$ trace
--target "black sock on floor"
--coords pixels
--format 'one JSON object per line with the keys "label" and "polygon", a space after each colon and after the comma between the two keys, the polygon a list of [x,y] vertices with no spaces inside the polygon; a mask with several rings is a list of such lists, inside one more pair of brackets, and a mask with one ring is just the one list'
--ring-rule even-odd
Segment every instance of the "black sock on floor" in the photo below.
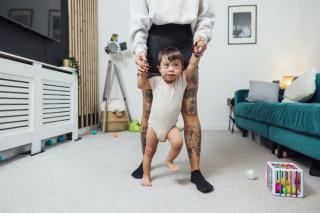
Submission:
{"label": "black sock on floor", "polygon": [[320,177],[320,161],[316,160],[312,160],[311,167],[310,165],[309,173],[311,176],[315,176]]}
{"label": "black sock on floor", "polygon": [[137,169],[133,172],[132,172],[131,176],[137,179],[142,179],[143,175],[143,164],[141,163]]}
{"label": "black sock on floor", "polygon": [[207,181],[206,180],[201,173],[200,170],[196,170],[192,172],[191,173],[191,182],[195,184],[198,190],[204,193],[208,193],[213,191],[214,189],[214,187]]}

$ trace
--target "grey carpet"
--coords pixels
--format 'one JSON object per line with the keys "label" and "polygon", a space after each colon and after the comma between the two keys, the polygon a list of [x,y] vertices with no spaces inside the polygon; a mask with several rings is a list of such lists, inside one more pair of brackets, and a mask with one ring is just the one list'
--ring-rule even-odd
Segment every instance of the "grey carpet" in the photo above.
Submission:
{"label": "grey carpet", "polygon": [[[295,163],[303,168],[305,175],[305,198],[284,198],[272,196],[266,187],[264,173],[266,161],[279,161],[276,157],[270,153],[269,149],[247,138],[242,138],[239,133],[232,134],[226,131],[208,131],[203,133],[203,137],[201,166],[204,174],[215,187],[215,192],[208,194],[199,193],[190,181],[190,174],[187,153],[185,147],[176,161],[182,169],[176,173],[170,173],[163,163],[169,147],[168,143],[160,144],[153,162],[152,171],[153,187],[149,188],[140,187],[140,180],[133,179],[130,175],[132,171],[141,161],[141,154],[138,134],[126,132],[118,133],[118,137],[114,138],[111,134],[88,135],[78,142],[67,142],[51,147],[44,153],[31,157],[19,157],[0,164],[0,213],[48,213],[52,212],[63,213],[79,213],[86,212],[90,213],[107,212],[153,213],[162,212],[174,213],[209,212],[319,212],[320,206],[320,178],[309,176],[308,171],[309,161],[306,157],[296,156],[281,160]],[[258,176],[258,180],[252,181],[246,179],[244,173],[249,168],[254,169]]]}

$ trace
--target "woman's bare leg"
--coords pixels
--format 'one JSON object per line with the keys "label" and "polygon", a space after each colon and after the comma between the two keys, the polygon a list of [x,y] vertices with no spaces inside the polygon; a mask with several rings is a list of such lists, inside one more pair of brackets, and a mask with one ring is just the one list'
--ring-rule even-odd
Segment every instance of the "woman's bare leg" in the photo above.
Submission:
{"label": "woman's bare leg", "polygon": [[148,121],[151,109],[153,97],[151,88],[143,91],[143,112],[141,120],[141,134],[140,132],[141,139],[141,143],[142,153],[144,154],[145,149],[146,145],[146,138],[148,125]]}
{"label": "woman's bare leg", "polygon": [[210,183],[205,180],[200,171],[200,162],[201,140],[201,129],[197,111],[197,101],[198,79],[198,71],[196,71],[191,78],[185,91],[182,107],[182,114],[184,122],[184,129],[185,141],[188,153],[191,169],[191,182],[195,183],[198,190],[205,193],[213,191],[213,187]]}
{"label": "woman's bare leg", "polygon": [[[148,90],[144,90],[143,93],[143,112],[141,120],[141,133],[140,131],[141,143],[142,152],[144,155],[146,144],[146,136],[148,125],[148,121],[150,113],[153,98],[152,94],[152,90],[150,89]],[[142,162],[137,169],[131,174],[134,178],[141,179],[143,175],[143,167]]]}
{"label": "woman's bare leg", "polygon": [[182,115],[184,122],[184,131],[185,141],[190,161],[191,171],[198,170],[200,169],[200,162],[201,140],[201,129],[197,111],[197,101],[198,79],[198,71],[196,71],[188,83],[187,87],[185,91],[184,96],[182,107]]}

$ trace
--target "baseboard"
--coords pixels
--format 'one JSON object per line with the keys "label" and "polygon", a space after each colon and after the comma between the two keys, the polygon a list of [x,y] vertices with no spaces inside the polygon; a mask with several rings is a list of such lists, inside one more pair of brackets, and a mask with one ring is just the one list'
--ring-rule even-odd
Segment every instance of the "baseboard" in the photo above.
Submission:
{"label": "baseboard", "polygon": [[99,127],[99,125],[97,124],[92,126],[79,129],[78,130],[78,134],[81,135],[87,134],[91,132],[90,131],[94,129],[98,129]]}
{"label": "baseboard", "polygon": [[[228,125],[226,124],[222,124],[206,123],[201,123],[201,126],[202,130],[211,131],[217,131],[226,130],[227,132],[228,128]],[[184,126],[183,122],[178,122],[177,125],[178,127],[182,127]]]}
{"label": "baseboard", "polygon": [[227,132],[228,128],[228,125],[222,124],[201,124],[202,130],[213,130],[217,131],[217,130],[221,131],[222,130],[226,130]]}

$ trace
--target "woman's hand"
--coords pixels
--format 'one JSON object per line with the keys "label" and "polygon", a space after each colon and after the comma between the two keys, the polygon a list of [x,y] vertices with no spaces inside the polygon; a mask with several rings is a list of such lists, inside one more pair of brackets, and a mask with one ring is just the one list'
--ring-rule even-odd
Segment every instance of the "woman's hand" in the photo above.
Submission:
{"label": "woman's hand", "polygon": [[138,70],[138,74],[142,75],[143,72],[148,72],[149,70],[149,65],[147,60],[146,53],[144,52],[142,52],[136,55],[136,57],[135,62],[137,66]]}
{"label": "woman's hand", "polygon": [[205,39],[201,37],[198,37],[196,42],[195,45],[195,53],[201,56],[202,56],[205,51],[207,47],[207,43]]}

